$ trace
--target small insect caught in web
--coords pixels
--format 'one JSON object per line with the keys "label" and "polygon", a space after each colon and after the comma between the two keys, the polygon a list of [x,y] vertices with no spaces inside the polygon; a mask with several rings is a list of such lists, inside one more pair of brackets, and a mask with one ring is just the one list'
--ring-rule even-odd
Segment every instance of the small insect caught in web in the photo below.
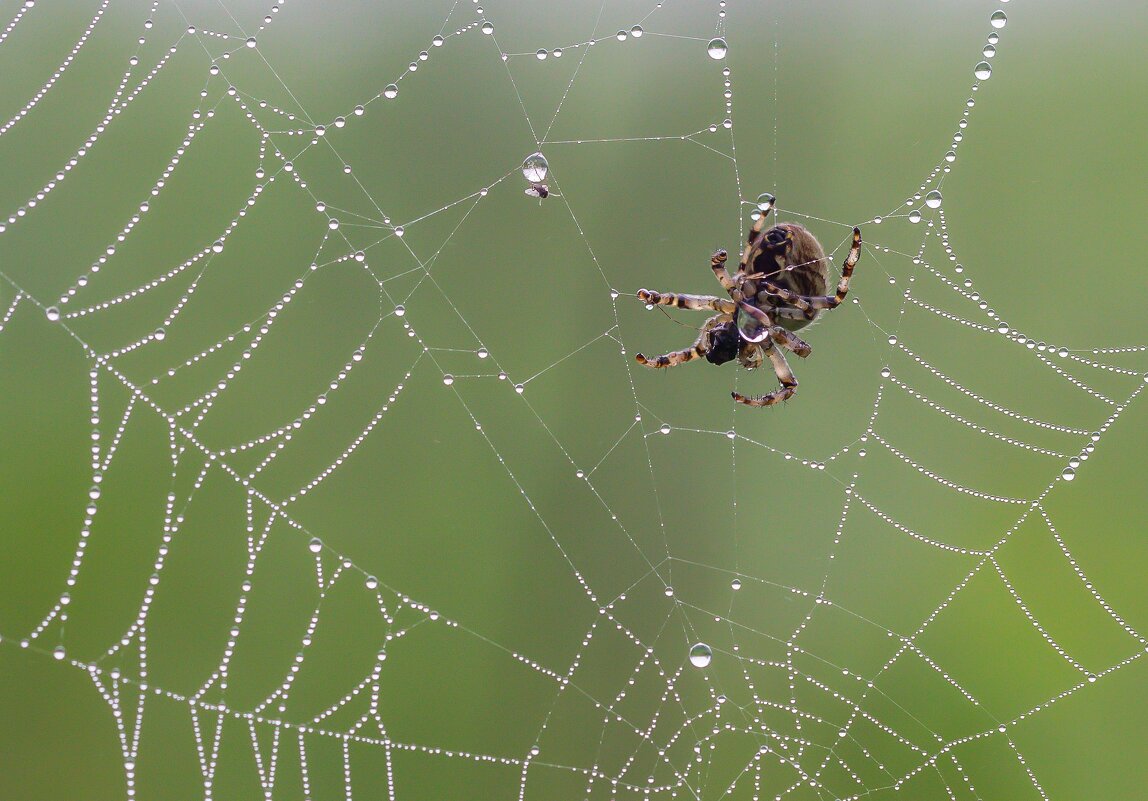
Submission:
{"label": "small insect caught in web", "polygon": [[551,196],[557,197],[561,197],[560,193],[550,190],[548,185],[540,183],[534,183],[524,191],[526,195],[539,198],[540,202],[545,199]]}
{"label": "small insect caught in web", "polygon": [[834,294],[826,294],[829,287],[829,261],[821,245],[809,230],[797,223],[777,223],[766,230],[766,220],[777,202],[773,195],[767,193],[758,197],[756,217],[735,274],[726,270],[727,253],[723,248],[712,255],[710,267],[730,298],[639,290],[636,296],[650,307],[665,306],[718,312],[703,323],[699,337],[689,348],[653,357],[637,354],[636,361],[653,369],[676,366],[701,357],[716,365],[736,359],[746,369],[760,368],[768,357],[781,388],[762,396],[748,397],[733,391],[733,400],[752,407],[770,406],[788,399],[795,393],[798,383],[783,354],[782,348],[804,359],[811,353],[811,346],[793,333],[815,321],[822,311],[834,309],[845,300],[854,268],[860,258],[862,241],[860,229],[853,227],[850,249]]}

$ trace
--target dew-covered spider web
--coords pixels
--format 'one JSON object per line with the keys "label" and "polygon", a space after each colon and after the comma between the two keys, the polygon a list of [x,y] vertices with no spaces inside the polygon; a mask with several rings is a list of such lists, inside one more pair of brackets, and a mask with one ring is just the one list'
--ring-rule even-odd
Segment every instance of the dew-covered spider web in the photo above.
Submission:
{"label": "dew-covered spider web", "polygon": [[[1144,387],[1148,371],[1141,196],[1147,77],[1135,55],[1148,28],[1140,5],[1080,14],[1066,3],[876,3],[428,0],[401,2],[8,1],[0,3],[0,546],[0,796],[5,798],[328,799],[562,801],[1140,798],[1148,722]],[[788,358],[801,386],[786,405],[752,410],[730,399],[776,389],[772,371],[695,363],[651,371],[633,358],[687,348],[706,314],[644,309],[636,289],[721,294],[708,265],[716,248],[739,252],[760,194],[775,194],[777,220],[806,224],[826,247],[835,281],[856,224],[865,242],[847,302],[802,332],[814,354]]]}

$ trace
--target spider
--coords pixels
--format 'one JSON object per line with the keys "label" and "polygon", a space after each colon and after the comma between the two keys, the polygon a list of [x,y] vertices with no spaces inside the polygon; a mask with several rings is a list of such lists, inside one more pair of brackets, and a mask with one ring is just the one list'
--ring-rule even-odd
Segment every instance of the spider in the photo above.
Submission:
{"label": "spider", "polygon": [[803,359],[811,353],[811,346],[793,333],[813,322],[823,310],[836,308],[846,297],[853,270],[860,257],[862,240],[859,228],[853,228],[852,243],[834,295],[825,295],[829,279],[828,260],[821,245],[809,230],[797,223],[779,223],[765,231],[766,220],[775,202],[771,196],[752,228],[737,269],[731,277],[725,266],[728,252],[719,249],[711,258],[711,269],[730,298],[639,290],[636,297],[648,304],[718,312],[703,323],[700,334],[691,348],[653,357],[636,354],[637,362],[652,368],[673,367],[703,356],[715,366],[736,359],[745,369],[758,369],[768,357],[781,388],[756,398],[731,392],[734,401],[753,407],[769,406],[789,399],[799,386],[780,348],[785,348]]}

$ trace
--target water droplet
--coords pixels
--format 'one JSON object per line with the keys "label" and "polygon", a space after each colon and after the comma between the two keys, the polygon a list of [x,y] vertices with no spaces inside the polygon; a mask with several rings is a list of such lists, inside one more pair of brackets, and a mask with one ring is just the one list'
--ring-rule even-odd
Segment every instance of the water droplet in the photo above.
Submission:
{"label": "water droplet", "polygon": [[704,668],[710,666],[712,659],[712,649],[707,644],[699,642],[693,645],[689,651],[689,660],[692,665],[699,668]]}
{"label": "water droplet", "polygon": [[616,37],[618,41],[625,41],[628,37],[628,32],[625,30],[620,30],[616,33]]}
{"label": "water droplet", "polygon": [[59,308],[55,306],[51,306],[46,309],[45,312],[46,317],[49,321],[54,322],[58,321],[61,316]]}
{"label": "water droplet", "polygon": [[667,597],[674,597],[674,590],[672,586],[668,586],[664,588],[664,595]]}
{"label": "water droplet", "polygon": [[397,96],[398,92],[398,88],[396,84],[390,84],[384,89],[383,93],[384,97],[388,99],[393,99]]}
{"label": "water droplet", "polygon": [[661,434],[665,435],[669,434],[671,430],[671,426],[668,424],[663,424],[659,429]]}
{"label": "water droplet", "polygon": [[940,207],[942,203],[942,196],[940,192],[936,190],[932,190],[925,195],[925,204],[930,208],[935,209]]}
{"label": "water droplet", "polygon": [[580,479],[584,478],[585,475],[583,470],[579,469],[577,470],[576,471],[576,477]]}
{"label": "water droplet", "polygon": [[395,307],[394,314],[398,317],[402,317],[405,315],[406,311],[405,307],[400,304]]}
{"label": "water droplet", "polygon": [[59,645],[54,648],[52,653],[53,657],[57,660],[61,660],[65,659],[66,653],[64,647],[61,645]]}
{"label": "water droplet", "polygon": [[880,375],[884,378],[888,378],[891,374],[891,370],[887,367],[883,367],[880,372]]}
{"label": "water droplet", "polygon": [[544,182],[547,176],[549,167],[548,162],[541,152],[534,152],[523,160],[522,167],[522,173],[525,179],[532,183],[540,183]]}
{"label": "water droplet", "polygon": [[481,359],[486,359],[489,355],[489,351],[484,347],[480,347],[477,351],[477,356]]}
{"label": "water droplet", "polygon": [[553,57],[558,58],[562,57],[563,51],[559,48],[555,48],[552,52]]}
{"label": "water droplet", "polygon": [[992,44],[988,44],[983,47],[982,53],[985,58],[991,58],[995,56],[996,52],[996,47]]}
{"label": "water droplet", "polygon": [[524,384],[516,384],[514,388],[516,393],[520,395],[524,393]]}
{"label": "water droplet", "polygon": [[721,60],[726,57],[728,50],[728,46],[725,40],[719,37],[711,40],[707,46],[707,52],[710,58],[716,60]]}
{"label": "water droplet", "polygon": [[308,544],[308,548],[310,552],[317,554],[322,550],[323,545],[322,541],[318,538],[312,538]]}
{"label": "water droplet", "polygon": [[246,41],[246,46],[249,48],[255,48],[257,45],[257,41],[255,37],[249,37]]}
{"label": "water droplet", "polygon": [[1070,481],[1074,480],[1075,476],[1075,470],[1071,467],[1066,467],[1063,471],[1061,475],[1062,479],[1066,481]]}
{"label": "water droplet", "polygon": [[453,384],[455,379],[454,379],[453,375],[449,374],[444,374],[443,379],[443,385],[449,386]]}
{"label": "water droplet", "polygon": [[369,589],[376,589],[379,585],[378,579],[374,576],[368,576],[365,582],[365,586]]}
{"label": "water droplet", "polygon": [[987,37],[987,41],[991,44],[997,44],[999,41],[999,35],[995,31],[990,33]]}
{"label": "water droplet", "polygon": [[222,252],[224,248],[224,244],[222,240],[216,240],[212,246],[212,251],[216,253]]}
{"label": "water droplet", "polygon": [[432,45],[436,47],[441,47],[444,43],[444,39],[441,35],[437,35],[432,38]]}
{"label": "water droplet", "polygon": [[89,498],[93,500],[98,500],[101,494],[101,491],[99,487],[94,484],[89,490]]}
{"label": "water droplet", "polygon": [[493,24],[487,21],[484,21],[481,26],[481,30],[483,34],[490,35],[494,33],[494,28]]}
{"label": "water droplet", "polygon": [[1007,334],[1010,330],[1010,326],[1006,323],[1002,321],[998,325],[996,330],[1001,334]]}
{"label": "water droplet", "polygon": [[404,227],[400,225],[395,227],[394,232],[397,237],[403,237],[405,233]]}
{"label": "water droplet", "polygon": [[914,210],[909,213],[908,218],[910,223],[916,224],[920,222],[922,218],[922,213],[918,210]]}
{"label": "water droplet", "polygon": [[634,25],[630,30],[631,35],[636,38],[640,38],[644,33],[644,29],[639,25]]}
{"label": "water droplet", "polygon": [[735,591],[740,590],[742,586],[742,582],[738,579],[734,579],[731,583],[731,589]]}
{"label": "water droplet", "polygon": [[1058,357],[1063,358],[1067,358],[1069,354],[1068,348],[1063,346],[1058,349],[1057,353]]}
{"label": "water droplet", "polygon": [[757,209],[764,214],[768,214],[773,208],[776,202],[775,196],[770,193],[761,193],[757,199]]}
{"label": "water droplet", "polygon": [[1007,23],[1007,16],[1003,10],[996,10],[990,17],[990,25],[994,28],[999,29],[1004,27]]}
{"label": "water droplet", "polygon": [[956,158],[956,153],[952,149],[946,153],[944,157],[947,162],[954,162]]}
{"label": "water droplet", "polygon": [[977,64],[974,69],[974,75],[981,80],[986,80],[991,76],[992,72],[991,66],[988,62],[982,61]]}

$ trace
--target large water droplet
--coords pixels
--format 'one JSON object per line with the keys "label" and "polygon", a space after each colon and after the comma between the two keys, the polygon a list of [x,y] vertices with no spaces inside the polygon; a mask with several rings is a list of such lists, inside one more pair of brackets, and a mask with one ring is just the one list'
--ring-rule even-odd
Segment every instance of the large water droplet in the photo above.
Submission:
{"label": "large water droplet", "polygon": [[526,180],[532,183],[542,183],[547,177],[549,165],[543,154],[539,152],[535,152],[527,157],[523,162],[522,167],[522,173]]}
{"label": "large water droplet", "polygon": [[644,29],[639,25],[634,25],[630,30],[631,35],[636,38],[640,38],[644,33]]}
{"label": "large water droplet", "polygon": [[618,41],[626,41],[629,35],[626,30],[620,30],[616,33],[616,37]]}
{"label": "large water droplet", "polygon": [[737,326],[740,336],[744,339],[750,342],[761,342],[769,336],[769,330],[756,318],[743,310],[738,309],[737,318]]}
{"label": "large water droplet", "polygon": [[909,222],[915,224],[919,223],[922,218],[921,212],[918,210],[914,210],[909,213],[908,218]]}
{"label": "large water droplet", "polygon": [[945,160],[950,163],[956,161],[956,154],[954,150],[949,150],[945,155]]}
{"label": "large water droplet", "polygon": [[1075,476],[1075,470],[1071,467],[1066,467],[1063,471],[1061,475],[1062,479],[1066,481],[1070,481],[1074,480]]}
{"label": "large water droplet", "polygon": [[734,579],[731,583],[731,589],[735,591],[740,590],[742,586],[742,582],[738,579]]}
{"label": "large water droplet", "polygon": [[59,308],[55,306],[51,306],[46,309],[45,312],[46,318],[53,323],[59,320],[61,315]]}
{"label": "large water droplet", "polygon": [[1003,10],[996,10],[990,17],[990,23],[993,28],[1001,29],[1007,24],[1007,16]]}
{"label": "large water droplet", "polygon": [[767,215],[773,208],[776,202],[775,196],[770,193],[761,193],[757,199],[757,207],[760,212]]}
{"label": "large water droplet", "polygon": [[318,553],[322,551],[323,545],[322,541],[318,538],[313,538],[308,542],[308,547],[309,551],[313,553]]}
{"label": "large water droplet", "polygon": [[449,374],[444,374],[443,379],[443,385],[449,386],[453,384],[455,379],[454,379],[453,375]]}
{"label": "large water droplet", "polygon": [[726,57],[728,50],[728,46],[725,40],[719,37],[711,40],[707,46],[707,52],[710,58],[716,60],[721,60]]}
{"label": "large water droplet", "polygon": [[932,190],[925,195],[925,205],[933,209],[939,208],[942,204],[942,196],[940,192],[936,190]]}
{"label": "large water droplet", "polygon": [[991,76],[992,72],[991,66],[988,62],[982,61],[977,64],[974,69],[974,75],[981,80],[986,80]]}
{"label": "large water droplet", "polygon": [[488,35],[493,34],[494,30],[493,24],[487,21],[482,23],[481,28],[482,33]]}
{"label": "large water droplet", "polygon": [[394,314],[399,317],[405,316],[406,311],[405,307],[400,304],[395,307]]}
{"label": "large water droplet", "polygon": [[393,99],[397,96],[398,92],[398,88],[396,84],[389,84],[384,90],[383,94],[385,98],[389,99]]}
{"label": "large water droplet", "polygon": [[982,53],[985,58],[993,58],[996,54],[996,47],[992,44],[986,44],[983,49]]}
{"label": "large water droplet", "polygon": [[707,644],[699,642],[695,644],[690,648],[689,655],[689,660],[692,665],[699,668],[704,668],[709,666],[712,660],[712,649]]}
{"label": "large water droplet", "polygon": [[441,35],[437,35],[432,38],[432,45],[436,47],[441,47],[444,43],[444,39]]}
{"label": "large water droplet", "polygon": [[539,49],[536,53],[536,57],[540,60],[545,60],[548,55],[548,51],[545,49]]}

